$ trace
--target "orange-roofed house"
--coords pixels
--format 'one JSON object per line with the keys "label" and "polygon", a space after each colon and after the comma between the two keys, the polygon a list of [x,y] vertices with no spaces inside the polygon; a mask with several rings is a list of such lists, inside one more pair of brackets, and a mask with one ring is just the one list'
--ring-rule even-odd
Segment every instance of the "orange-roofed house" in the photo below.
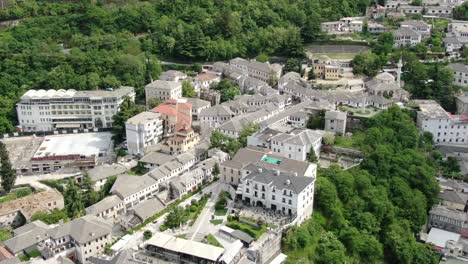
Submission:
{"label": "orange-roofed house", "polygon": [[180,99],[178,100],[172,99],[166,101],[153,109],[154,112],[160,113],[163,120],[164,132],[165,136],[174,134],[177,131],[187,127],[191,128],[192,120],[192,104],[186,100]]}

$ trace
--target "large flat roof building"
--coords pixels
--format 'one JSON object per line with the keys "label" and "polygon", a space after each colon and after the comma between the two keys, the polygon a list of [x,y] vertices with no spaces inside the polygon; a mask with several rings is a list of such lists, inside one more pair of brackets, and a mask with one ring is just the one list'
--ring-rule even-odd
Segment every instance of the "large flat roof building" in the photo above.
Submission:
{"label": "large flat roof building", "polygon": [[117,89],[81,91],[71,89],[67,90],[30,90],[23,95],[16,107],[18,116],[19,127],[25,131],[51,131],[65,129],[83,129],[104,128],[113,127],[113,122],[112,117],[118,112],[125,97],[129,97],[133,101],[135,97],[135,92],[133,87],[121,87]]}

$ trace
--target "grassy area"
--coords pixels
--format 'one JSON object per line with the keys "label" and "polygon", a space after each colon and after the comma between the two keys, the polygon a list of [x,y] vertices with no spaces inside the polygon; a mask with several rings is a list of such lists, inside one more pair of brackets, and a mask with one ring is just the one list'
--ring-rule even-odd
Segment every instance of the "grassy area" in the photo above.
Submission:
{"label": "grassy area", "polygon": [[0,228],[0,241],[5,241],[11,238],[12,237],[11,232],[6,229],[2,228]]}
{"label": "grassy area", "polygon": [[346,148],[357,149],[359,149],[361,145],[364,138],[364,134],[358,131],[355,131],[351,137],[341,136],[336,136],[334,146]]}
{"label": "grassy area", "polygon": [[215,210],[214,215],[219,216],[225,216],[227,212],[227,211],[226,207],[225,209]]}
{"label": "grassy area", "polygon": [[325,55],[331,58],[332,59],[352,59],[357,55],[353,53],[314,53],[314,56],[317,57],[323,55]]}
{"label": "grassy area", "polygon": [[221,219],[216,219],[214,220],[210,220],[210,223],[214,224],[212,225],[217,225],[222,224],[223,220]]}
{"label": "grassy area", "polygon": [[265,231],[266,233],[267,226],[263,225],[259,228],[257,228],[248,224],[243,223],[233,219],[230,219],[226,225],[227,226],[233,229],[240,230],[248,234],[254,238],[256,241]]}
{"label": "grassy area", "polygon": [[11,192],[4,196],[0,198],[0,203],[4,203],[10,201],[27,196],[32,194],[33,192],[32,188],[26,187],[25,188],[21,188],[17,189],[13,192]]}
{"label": "grassy area", "polygon": [[180,234],[175,236],[175,237],[179,238],[186,239],[187,235],[188,234]]}
{"label": "grassy area", "polygon": [[212,234],[208,234],[210,235],[207,235],[205,239],[206,239],[207,243],[214,246],[224,248],[220,242],[219,244],[219,242]]}

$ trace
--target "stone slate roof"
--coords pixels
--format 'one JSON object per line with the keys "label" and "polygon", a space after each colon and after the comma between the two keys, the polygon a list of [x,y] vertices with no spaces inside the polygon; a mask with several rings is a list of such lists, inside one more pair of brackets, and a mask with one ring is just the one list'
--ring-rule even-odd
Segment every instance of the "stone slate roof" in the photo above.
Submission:
{"label": "stone slate roof", "polygon": [[79,243],[82,244],[89,242],[97,238],[111,233],[112,229],[112,225],[106,222],[102,219],[98,217],[91,215],[85,215],[87,216],[80,217],[51,229],[48,232],[52,238],[57,239],[68,235],[70,236]]}
{"label": "stone slate roof", "polygon": [[116,195],[112,195],[103,199],[97,203],[86,208],[85,210],[87,214],[97,215],[98,214],[109,209],[110,209],[123,202],[121,198]]}
{"label": "stone slate roof", "polygon": [[140,191],[152,185],[156,184],[155,180],[149,176],[145,175],[140,176],[122,175],[116,178],[116,180],[110,191],[112,193],[121,195],[123,197],[127,197]]}
{"label": "stone slate roof", "polygon": [[468,73],[468,66],[465,65],[461,63],[452,63],[447,66],[453,70],[453,71],[457,72]]}
{"label": "stone slate roof", "polygon": [[[277,171],[266,169],[256,165],[252,164],[247,167],[252,172],[244,177],[242,181],[249,181],[249,180],[260,183],[273,186],[280,190],[286,189],[291,191],[296,194],[298,194],[315,181],[315,179],[311,177],[299,176],[295,176],[290,172],[281,171],[278,173]],[[261,168],[261,172],[257,169]]]}

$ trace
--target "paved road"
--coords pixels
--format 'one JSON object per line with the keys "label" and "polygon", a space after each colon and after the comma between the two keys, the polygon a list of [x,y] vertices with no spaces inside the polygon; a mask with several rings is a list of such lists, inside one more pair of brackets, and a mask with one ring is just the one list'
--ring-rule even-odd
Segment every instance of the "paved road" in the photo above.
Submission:
{"label": "paved road", "polygon": [[[131,235],[131,239],[124,245],[122,249],[135,249],[144,242],[143,237],[143,233],[145,230],[149,230],[153,233],[160,232],[159,229],[168,213],[167,213],[159,217],[157,223],[151,223],[147,225],[140,230],[136,232]],[[221,187],[217,186],[221,183],[217,182],[205,188],[202,193],[196,194],[184,201],[179,204],[184,207],[190,204],[192,199],[198,200],[201,199],[202,195],[206,193],[214,192]],[[165,231],[170,234],[175,234],[170,230]]]}

